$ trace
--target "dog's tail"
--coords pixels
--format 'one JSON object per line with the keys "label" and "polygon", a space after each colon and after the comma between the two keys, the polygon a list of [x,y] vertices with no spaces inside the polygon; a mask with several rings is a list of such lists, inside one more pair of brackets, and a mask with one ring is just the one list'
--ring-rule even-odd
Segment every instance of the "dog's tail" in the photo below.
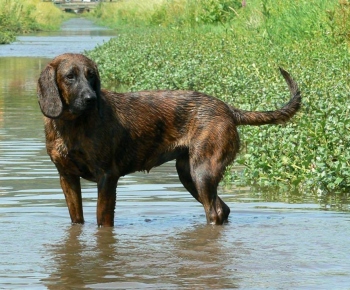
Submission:
{"label": "dog's tail", "polygon": [[286,122],[294,116],[301,106],[301,95],[297,84],[292,78],[287,71],[280,68],[280,72],[286,81],[289,88],[291,94],[291,98],[289,102],[281,108],[277,110],[273,111],[248,111],[242,110],[232,107],[231,108],[237,125],[256,125],[256,126],[268,124],[282,124]]}

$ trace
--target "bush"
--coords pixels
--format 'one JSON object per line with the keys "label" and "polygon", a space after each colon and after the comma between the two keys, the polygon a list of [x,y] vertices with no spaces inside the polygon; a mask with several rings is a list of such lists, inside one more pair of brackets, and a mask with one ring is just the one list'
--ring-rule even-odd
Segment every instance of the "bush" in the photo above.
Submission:
{"label": "bush", "polygon": [[187,26],[193,27],[202,24],[212,24],[223,23],[231,19],[236,16],[235,11],[242,6],[240,0],[166,0],[153,0],[143,1],[129,0],[127,1],[119,1],[115,3],[101,3],[98,8],[94,10],[93,16],[102,22],[113,26],[117,25],[150,26],[180,27]]}
{"label": "bush", "polygon": [[64,18],[62,12],[51,3],[44,3],[39,0],[30,0],[26,1],[14,0],[0,0],[0,43],[8,43],[14,41],[16,35],[40,30],[57,29]]}

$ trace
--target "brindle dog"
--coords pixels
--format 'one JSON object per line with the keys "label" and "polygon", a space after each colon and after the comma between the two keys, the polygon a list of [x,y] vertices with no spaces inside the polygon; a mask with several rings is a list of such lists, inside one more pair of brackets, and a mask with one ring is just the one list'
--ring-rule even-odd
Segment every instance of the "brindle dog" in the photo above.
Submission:
{"label": "brindle dog", "polygon": [[171,91],[170,90],[117,93],[100,88],[100,78],[96,63],[81,54],[63,54],[53,59],[42,72],[38,81],[38,97],[41,110],[44,115],[47,151],[60,174],[60,181],[67,203],[72,223],[84,223],[80,177],[97,183],[98,190],[97,213],[97,225],[102,226],[113,226],[117,183],[120,177],[136,171],[149,171],[154,167],[175,159],[177,171],[181,182],[197,201],[203,205],[208,223],[220,225],[227,221],[231,209],[217,196],[217,188],[227,165],[233,161],[239,149],[238,125],[280,124],[286,122],[297,112],[301,105],[301,96],[296,83],[285,70],[280,70],[287,83],[292,96],[289,102],[280,109],[274,111],[258,112],[240,110],[204,93],[183,90]]}

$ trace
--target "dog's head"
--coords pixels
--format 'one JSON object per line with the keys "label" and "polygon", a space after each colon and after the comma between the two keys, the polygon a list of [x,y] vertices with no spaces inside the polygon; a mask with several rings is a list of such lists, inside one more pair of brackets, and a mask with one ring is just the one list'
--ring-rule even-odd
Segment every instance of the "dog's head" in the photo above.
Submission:
{"label": "dog's head", "polygon": [[85,112],[95,107],[99,109],[100,97],[100,78],[96,64],[88,58],[80,54],[63,54],[52,60],[41,73],[38,81],[37,92],[39,104],[42,112],[47,118],[59,118],[62,116],[73,119],[79,116]]}

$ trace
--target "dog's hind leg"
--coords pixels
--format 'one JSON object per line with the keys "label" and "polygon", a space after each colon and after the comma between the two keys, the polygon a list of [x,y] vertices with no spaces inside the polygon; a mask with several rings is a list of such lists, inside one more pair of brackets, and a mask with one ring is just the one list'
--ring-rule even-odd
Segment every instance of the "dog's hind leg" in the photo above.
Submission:
{"label": "dog's hind leg", "polygon": [[[197,170],[192,170],[193,173],[191,175],[191,167],[189,161],[189,157],[185,155],[185,157],[177,159],[176,166],[180,181],[181,181],[184,186],[191,194],[195,199],[203,205],[206,213],[207,222],[211,224],[216,224],[220,225],[227,221],[230,211],[229,207],[225,204],[217,194],[217,187],[220,180],[216,182],[212,182],[211,178],[206,178],[201,174],[197,174]],[[195,175],[195,182],[192,176]]]}
{"label": "dog's hind leg", "polygon": [[189,159],[188,155],[185,156],[177,159],[176,162],[176,167],[178,174],[180,180],[183,185],[191,194],[198,202],[202,203],[200,199],[196,188],[194,183],[193,182],[190,171]]}
{"label": "dog's hind leg", "polygon": [[221,172],[215,172],[215,168],[211,167],[208,159],[200,164],[192,166],[191,174],[192,178],[197,190],[199,198],[204,207],[208,223],[220,225],[227,221],[230,210],[228,206],[221,200],[217,194],[217,188],[221,178]]}

